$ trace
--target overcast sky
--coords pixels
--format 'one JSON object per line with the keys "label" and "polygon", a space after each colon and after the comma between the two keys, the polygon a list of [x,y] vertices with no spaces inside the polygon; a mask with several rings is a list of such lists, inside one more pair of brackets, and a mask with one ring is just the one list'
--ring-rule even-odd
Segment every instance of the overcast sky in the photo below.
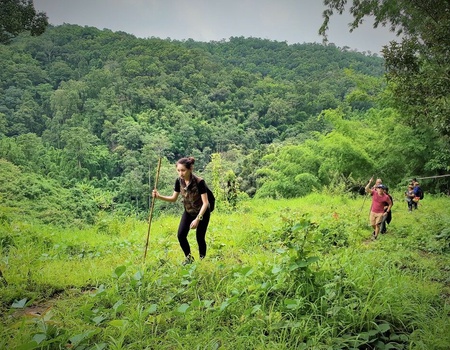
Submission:
{"label": "overcast sky", "polygon": [[[288,44],[322,42],[322,38],[317,34],[322,22],[322,14],[324,7],[321,0],[34,0],[35,10],[46,12],[51,24],[56,25],[67,23],[126,32],[142,38],[153,37],[181,40],[190,38],[196,41],[215,41],[226,40],[233,36],[253,37],[287,42]],[[348,46],[352,49],[380,54],[381,48],[396,37],[385,28],[372,29],[372,22],[367,21],[363,26],[350,33],[347,26],[351,19],[349,15],[344,16],[334,15],[331,19],[328,41],[340,47]]]}

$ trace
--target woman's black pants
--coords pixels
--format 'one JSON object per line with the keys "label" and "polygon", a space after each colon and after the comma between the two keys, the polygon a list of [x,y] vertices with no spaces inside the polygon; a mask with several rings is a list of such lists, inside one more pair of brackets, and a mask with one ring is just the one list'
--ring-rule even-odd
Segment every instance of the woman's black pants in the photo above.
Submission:
{"label": "woman's black pants", "polygon": [[[196,219],[197,215],[193,216],[184,211],[183,215],[182,215],[178,229],[178,234],[177,234],[180,245],[186,257],[192,253],[190,247],[187,237],[190,230],[190,224]],[[200,259],[205,258],[206,254],[207,247],[205,239],[206,233],[210,218],[210,212],[208,208],[203,217],[196,229],[196,237],[199,249],[199,253]]]}

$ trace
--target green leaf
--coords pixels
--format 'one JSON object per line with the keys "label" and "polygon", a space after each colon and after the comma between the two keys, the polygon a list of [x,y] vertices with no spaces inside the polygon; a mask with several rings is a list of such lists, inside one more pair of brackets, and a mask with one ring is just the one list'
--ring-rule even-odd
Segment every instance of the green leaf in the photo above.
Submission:
{"label": "green leaf", "polygon": [[137,271],[133,276],[133,279],[137,281],[140,281],[142,279],[143,275],[141,271]]}
{"label": "green leaf", "polygon": [[286,299],[285,298],[284,303],[287,309],[294,310],[299,308],[301,301],[297,299]]}
{"label": "green leaf", "polygon": [[249,267],[245,267],[240,271],[242,275],[245,275],[243,276],[247,277],[253,273],[254,271],[250,266]]}
{"label": "green leaf", "polygon": [[226,309],[230,304],[228,301],[229,300],[226,300],[222,302],[220,307],[220,311],[222,311]]}
{"label": "green leaf", "polygon": [[119,278],[124,274],[126,270],[126,266],[123,265],[121,266],[116,267],[115,271],[114,269],[113,277],[118,278]]}
{"label": "green leaf", "polygon": [[120,312],[124,310],[125,310],[126,306],[123,304],[123,300],[122,299],[118,300],[113,306],[113,308],[116,312]]}
{"label": "green leaf", "polygon": [[260,311],[261,309],[261,305],[259,304],[255,305],[254,305],[252,309],[251,313],[254,314]]}
{"label": "green leaf", "polygon": [[297,263],[293,263],[289,265],[289,271],[293,271],[299,268],[300,267]]}
{"label": "green leaf", "polygon": [[103,284],[98,287],[96,292],[92,294],[89,295],[92,297],[93,297],[101,295],[107,292],[106,291],[104,284],[103,286]]}
{"label": "green leaf", "polygon": [[319,261],[319,257],[315,257],[315,256],[313,257],[309,257],[307,260],[308,264],[311,264],[316,262]]}
{"label": "green leaf", "polygon": [[201,306],[202,303],[201,302],[199,299],[196,299],[192,301],[191,306],[193,307],[197,307]]}
{"label": "green leaf", "polygon": [[381,341],[377,340],[379,341],[377,341],[374,343],[375,349],[380,350],[384,350],[386,349],[386,345]]}
{"label": "green leaf", "polygon": [[101,316],[97,316],[93,318],[92,321],[97,325],[98,325],[106,319],[106,317]]}
{"label": "green leaf", "polygon": [[358,336],[360,338],[364,340],[364,341],[368,341],[370,338],[370,336],[368,332],[361,332],[363,333],[359,333]]}
{"label": "green leaf", "polygon": [[186,313],[186,312],[189,308],[189,304],[184,303],[178,307],[177,310],[178,313]]}
{"label": "green leaf", "polygon": [[86,332],[72,336],[69,340],[73,347],[77,347],[79,344],[85,340],[90,338],[98,332],[97,330],[91,330]]}
{"label": "green leaf", "polygon": [[157,310],[157,304],[152,304],[147,310],[148,313],[151,314],[155,313]]}
{"label": "green leaf", "polygon": [[207,308],[211,308],[211,307],[214,302],[214,300],[203,300],[203,306]]}
{"label": "green leaf", "polygon": [[390,331],[390,325],[386,323],[381,324],[377,325],[378,330],[382,333],[384,333],[388,331],[389,329]]}
{"label": "green leaf", "polygon": [[305,267],[309,265],[309,263],[307,261],[303,260],[302,261],[298,261],[297,264],[298,267]]}
{"label": "green leaf", "polygon": [[236,271],[233,275],[236,277],[245,276],[245,277],[249,276],[253,273],[253,269],[249,266],[245,266],[247,267],[244,267],[238,271]]}
{"label": "green leaf", "polygon": [[283,270],[282,269],[282,268],[278,266],[274,266],[272,269],[272,274],[276,275]]}
{"label": "green leaf", "polygon": [[126,320],[113,320],[109,322],[110,325],[118,328],[123,328],[127,326],[128,325],[128,321]]}
{"label": "green leaf", "polygon": [[370,330],[368,331],[368,335],[371,337],[375,336],[381,332],[377,329],[375,330]]}
{"label": "green leaf", "polygon": [[24,298],[19,301],[15,300],[11,306],[11,308],[24,308],[26,304],[27,300],[27,298]]}
{"label": "green leaf", "polygon": [[47,337],[46,334],[38,333],[33,336],[33,340],[37,342],[39,344],[41,344],[46,338]]}

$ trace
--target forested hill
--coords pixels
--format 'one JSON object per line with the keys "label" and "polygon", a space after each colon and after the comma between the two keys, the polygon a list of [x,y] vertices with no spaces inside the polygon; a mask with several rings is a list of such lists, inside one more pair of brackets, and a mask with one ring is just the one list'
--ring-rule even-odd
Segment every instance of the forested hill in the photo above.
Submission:
{"label": "forested hill", "polygon": [[[154,132],[162,128],[170,133],[173,143],[171,150],[175,158],[198,149],[226,150],[235,144],[250,149],[260,144],[317,130],[318,125],[308,125],[309,118],[316,117],[324,109],[337,107],[356,86],[355,74],[365,74],[380,77],[383,71],[383,59],[350,52],[344,52],[336,47],[314,44],[294,45],[258,39],[232,38],[226,42],[197,43],[193,41],[181,42],[157,39],[139,39],[127,34],[70,25],[50,29],[40,38],[22,38],[9,47],[2,47],[2,60],[6,69],[2,70],[2,109],[7,123],[4,135],[15,136],[29,132],[42,136],[55,147],[62,147],[61,132],[75,126],[83,127],[111,148],[120,143],[115,130],[136,126],[138,133]],[[201,122],[209,123],[205,131],[198,130]],[[181,129],[195,130],[195,136],[185,132],[180,134]],[[366,101],[357,101],[365,108],[372,106]],[[18,112],[32,108],[33,115]]]}
{"label": "forested hill", "polygon": [[[19,167],[21,172],[47,178],[67,188],[83,186],[83,192],[91,199],[100,191],[112,202],[104,206],[145,213],[148,208],[148,191],[158,157],[162,155],[169,183],[160,186],[172,187],[174,159],[189,155],[196,157],[198,171],[221,171],[222,180],[215,178],[217,191],[226,182],[235,184],[239,193],[251,195],[290,197],[304,194],[312,189],[330,185],[337,178],[364,178],[376,168],[397,183],[410,173],[421,171],[425,167],[423,148],[408,154],[402,152],[375,165],[370,153],[382,147],[395,147],[413,134],[412,130],[398,126],[396,112],[387,105],[388,96],[383,75],[383,59],[341,49],[332,45],[308,44],[295,45],[254,38],[235,37],[219,42],[172,41],[155,38],[140,39],[126,33],[72,25],[51,27],[40,37],[19,36],[11,45],[0,46],[0,158]],[[381,124],[402,136],[391,146],[378,145],[372,126]],[[399,165],[399,157],[404,157],[409,162]],[[431,147],[438,150],[440,146],[436,143]]]}

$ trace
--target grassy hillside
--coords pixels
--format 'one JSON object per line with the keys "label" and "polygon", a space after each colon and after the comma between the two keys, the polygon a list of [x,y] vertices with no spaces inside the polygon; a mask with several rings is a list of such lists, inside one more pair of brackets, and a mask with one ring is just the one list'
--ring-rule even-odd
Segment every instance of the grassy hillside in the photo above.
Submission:
{"label": "grassy hillside", "polygon": [[[213,213],[207,237],[209,248],[207,259],[185,267],[181,267],[182,255],[176,237],[179,216],[163,216],[153,220],[146,262],[143,257],[148,226],[146,222],[104,216],[93,226],[81,230],[59,228],[48,225],[31,225],[17,218],[7,220],[4,214],[0,225],[1,325],[0,348],[43,349],[71,348],[76,349],[410,349],[448,349],[450,345],[449,305],[450,285],[450,229],[449,198],[428,195],[415,212],[409,215],[401,194],[394,194],[393,220],[387,233],[375,241],[370,240],[371,230],[367,223],[369,200],[316,192],[302,199],[282,200],[253,200],[241,204],[237,212],[229,214],[218,211]],[[190,233],[190,242],[197,257],[195,235]]]}

